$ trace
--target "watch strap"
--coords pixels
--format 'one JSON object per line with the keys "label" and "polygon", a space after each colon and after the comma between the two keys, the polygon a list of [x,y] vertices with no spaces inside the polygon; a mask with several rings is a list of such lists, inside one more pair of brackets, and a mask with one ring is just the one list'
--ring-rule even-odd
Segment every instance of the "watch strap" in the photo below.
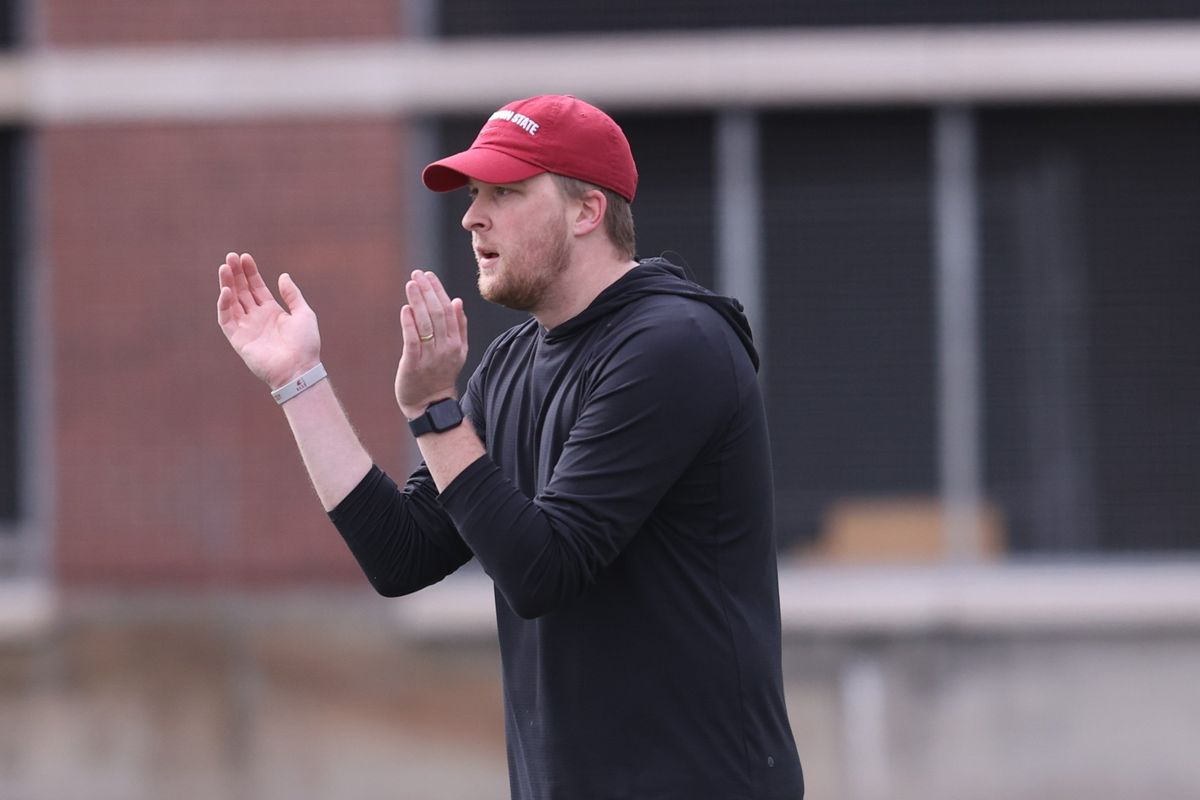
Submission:
{"label": "watch strap", "polygon": [[[447,398],[436,402],[427,407],[426,412],[408,423],[414,438],[433,432],[444,432],[460,425],[463,419],[462,409],[455,398]],[[436,424],[433,411],[435,407],[441,407],[452,404],[457,412],[457,418],[447,425],[441,427]]]}

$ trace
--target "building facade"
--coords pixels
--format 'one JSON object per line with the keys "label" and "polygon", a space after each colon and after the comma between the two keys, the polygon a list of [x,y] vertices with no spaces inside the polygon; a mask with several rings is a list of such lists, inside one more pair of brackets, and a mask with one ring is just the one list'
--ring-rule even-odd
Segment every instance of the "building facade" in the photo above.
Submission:
{"label": "building facade", "polygon": [[854,4],[854,9],[822,3],[578,4],[384,0],[160,3],[31,0],[7,4],[0,63],[2,303],[0,418],[0,549],[6,574],[44,576],[53,584],[182,587],[355,581],[358,570],[321,514],[277,409],[230,354],[213,322],[214,270],[227,250],[254,251],[270,280],[284,269],[295,275],[321,318],[326,364],[367,445],[385,468],[403,474],[413,458],[391,396],[403,273],[431,265],[469,302],[474,356],[515,316],[477,300],[466,237],[458,227],[462,199],[427,194],[416,177],[426,159],[469,142],[487,112],[513,97],[568,90],[609,109],[628,131],[643,178],[635,210],[641,254],[676,253],[702,283],[744,300],[761,344],[774,447],[780,541],[791,553],[952,559],[1043,556],[1171,557],[1200,547],[1199,342],[1197,318],[1200,186],[1200,11],[1188,2]]}

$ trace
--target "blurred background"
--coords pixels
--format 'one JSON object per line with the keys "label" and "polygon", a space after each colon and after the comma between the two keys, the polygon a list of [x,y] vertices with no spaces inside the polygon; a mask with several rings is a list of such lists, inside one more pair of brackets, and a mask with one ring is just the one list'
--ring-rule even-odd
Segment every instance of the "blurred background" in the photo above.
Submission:
{"label": "blurred background", "polygon": [[643,178],[634,208],[641,255],[676,254],[704,284],[745,302],[759,341],[773,439],[788,707],[814,799],[1200,797],[1200,559],[1200,3],[1190,0],[956,2],[361,0],[9,0],[0,6],[0,799],[185,798],[507,798],[491,584],[473,565],[427,592],[393,601],[373,596],[312,493],[280,412],[227,346],[215,323],[216,268],[228,250],[254,252],[269,282],[289,270],[321,317],[325,364],[376,462],[403,478],[415,458],[391,394],[404,274],[432,267],[468,302],[474,363],[491,337],[520,318],[478,300],[467,236],[457,227],[466,199],[423,191],[419,167],[468,143],[490,112],[511,99],[546,92],[574,93],[609,110],[627,131]]}

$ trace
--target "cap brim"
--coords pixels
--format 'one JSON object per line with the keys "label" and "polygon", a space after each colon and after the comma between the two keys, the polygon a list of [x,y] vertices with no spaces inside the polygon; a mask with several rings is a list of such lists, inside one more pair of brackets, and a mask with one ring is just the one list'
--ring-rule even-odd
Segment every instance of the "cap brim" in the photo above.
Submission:
{"label": "cap brim", "polygon": [[439,192],[451,191],[466,186],[470,179],[495,184],[511,183],[525,180],[546,171],[541,167],[501,152],[483,147],[475,147],[429,164],[422,172],[422,181],[428,189]]}

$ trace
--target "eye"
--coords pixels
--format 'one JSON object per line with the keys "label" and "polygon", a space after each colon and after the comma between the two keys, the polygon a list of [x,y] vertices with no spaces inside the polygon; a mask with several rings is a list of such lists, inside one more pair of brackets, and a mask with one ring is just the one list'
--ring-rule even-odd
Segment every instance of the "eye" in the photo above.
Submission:
{"label": "eye", "polygon": [[498,197],[503,197],[511,194],[514,190],[510,188],[502,186],[497,186],[494,191],[494,194]]}

